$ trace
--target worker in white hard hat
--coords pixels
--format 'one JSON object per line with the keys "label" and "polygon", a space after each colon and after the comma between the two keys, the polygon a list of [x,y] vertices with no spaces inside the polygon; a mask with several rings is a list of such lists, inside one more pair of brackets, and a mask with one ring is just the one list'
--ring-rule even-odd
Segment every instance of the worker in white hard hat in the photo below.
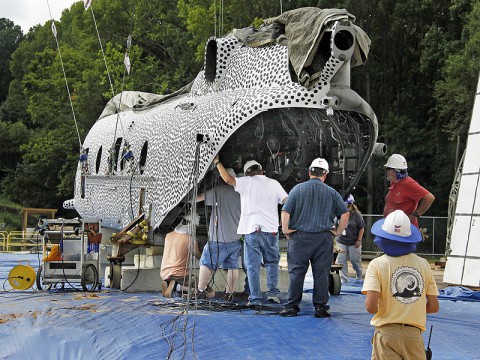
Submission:
{"label": "worker in white hard hat", "polygon": [[[197,213],[185,215],[180,223],[176,226],[174,230],[166,235],[160,273],[162,280],[162,295],[169,298],[177,296],[181,296],[183,292],[188,293],[189,291],[194,292],[197,281],[194,275],[190,275],[190,270],[188,267],[188,261],[190,242],[194,226],[198,226],[200,218]],[[199,260],[201,255],[197,242],[195,240],[194,245],[194,256]]]}
{"label": "worker in white hard hat", "polygon": [[250,293],[247,305],[252,307],[262,305],[263,298],[260,287],[260,273],[262,258],[266,269],[267,277],[267,301],[280,303],[278,284],[278,276],[280,255],[278,241],[279,236],[278,231],[279,226],[278,205],[284,203],[288,195],[279,182],[264,175],[261,164],[254,160],[247,161],[244,165],[244,177],[236,178],[230,175],[219,159],[218,154],[214,160],[214,164],[217,168],[223,180],[230,185],[240,194],[241,206],[241,213],[237,233],[244,235],[245,255],[245,262]]}
{"label": "worker in white hard hat", "polygon": [[383,216],[385,217],[395,210],[402,210],[409,218],[412,224],[419,228],[418,220],[430,207],[435,199],[433,195],[412,178],[408,174],[407,160],[402,155],[398,154],[394,154],[389,157],[387,162],[384,166],[387,174],[387,178],[390,182],[389,190],[385,199],[385,204]]}
{"label": "worker in white hard hat", "polygon": [[[328,162],[322,158],[312,160],[309,170],[309,180],[296,186],[292,189],[282,210],[281,216],[282,222],[282,230],[288,240],[287,261],[290,281],[288,293],[288,301],[279,315],[285,317],[296,316],[300,310],[299,306],[302,298],[305,275],[310,265],[312,270],[314,285],[312,300],[315,310],[314,316],[318,318],[330,317],[328,301],[329,297],[328,285],[331,266],[333,261],[333,237],[341,234],[347,225],[350,214],[340,194],[331,187],[324,183],[329,170]],[[340,217],[338,225],[335,229],[334,225],[336,217]]]}
{"label": "worker in white hard hat", "polygon": [[412,225],[407,215],[401,210],[395,210],[385,218],[378,221],[373,224],[371,231],[375,236],[374,242],[385,254],[371,261],[367,269],[363,286],[362,293],[366,294],[365,307],[369,313],[375,314],[371,321],[375,329],[372,341],[372,359],[426,359],[426,354],[422,334],[426,329],[426,313],[437,313],[439,309],[438,294],[438,289],[430,266],[427,260],[412,253],[416,248],[416,244],[422,240],[422,236],[418,228]]}

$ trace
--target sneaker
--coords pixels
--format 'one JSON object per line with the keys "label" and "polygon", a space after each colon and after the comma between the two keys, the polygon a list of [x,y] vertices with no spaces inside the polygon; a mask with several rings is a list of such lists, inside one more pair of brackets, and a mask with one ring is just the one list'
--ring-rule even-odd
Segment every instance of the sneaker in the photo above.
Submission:
{"label": "sneaker", "polygon": [[332,316],[330,314],[325,308],[319,306],[315,308],[315,317],[320,318],[324,318]]}
{"label": "sneaker", "polygon": [[222,300],[230,302],[233,302],[234,294],[232,293],[228,293],[226,291],[222,298]]}
{"label": "sneaker", "polygon": [[167,298],[171,298],[172,296],[172,292],[174,288],[175,284],[175,281],[173,280],[169,281],[171,282],[163,281],[162,282],[162,295]]}
{"label": "sneaker", "polygon": [[274,303],[280,304],[281,302],[279,298],[277,296],[273,295],[274,296],[268,296],[267,300],[271,302],[276,302]]}
{"label": "sneaker", "polygon": [[204,299],[211,298],[215,297],[215,293],[216,294],[214,290],[207,286],[208,287],[204,290],[203,291],[199,290],[198,291],[197,295],[197,299]]}
{"label": "sneaker", "polygon": [[297,316],[298,312],[295,308],[291,307],[288,307],[283,310],[279,312],[279,315],[283,317],[290,317]]}

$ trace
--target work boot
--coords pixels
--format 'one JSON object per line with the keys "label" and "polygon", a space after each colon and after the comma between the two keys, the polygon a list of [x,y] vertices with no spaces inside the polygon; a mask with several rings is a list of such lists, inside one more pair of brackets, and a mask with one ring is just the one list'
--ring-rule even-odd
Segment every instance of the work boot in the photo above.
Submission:
{"label": "work boot", "polygon": [[286,307],[285,309],[279,312],[279,315],[283,317],[290,317],[297,316],[298,314],[298,312],[296,308],[292,307]]}
{"label": "work boot", "polygon": [[280,304],[281,301],[280,300],[278,297],[279,296],[271,295],[269,296],[268,296],[267,300],[271,302],[273,302],[279,304]]}
{"label": "work boot", "polygon": [[197,297],[197,299],[204,299],[211,298],[215,297],[216,293],[215,292],[211,287],[207,286],[207,288],[203,290],[198,290]]}
{"label": "work boot", "polygon": [[320,306],[316,306],[315,309],[315,317],[320,318],[324,318],[329,317],[331,316],[329,312],[324,308]]}
{"label": "work boot", "polygon": [[230,302],[233,302],[234,294],[232,293],[228,293],[226,291],[222,298],[222,300]]}

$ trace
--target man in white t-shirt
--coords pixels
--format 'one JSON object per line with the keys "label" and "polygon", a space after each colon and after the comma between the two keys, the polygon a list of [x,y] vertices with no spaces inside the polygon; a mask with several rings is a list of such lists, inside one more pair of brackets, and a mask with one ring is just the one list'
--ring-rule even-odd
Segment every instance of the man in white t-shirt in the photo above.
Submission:
{"label": "man in white t-shirt", "polygon": [[260,270],[262,258],[266,269],[268,290],[266,299],[280,304],[278,296],[280,292],[277,287],[278,279],[278,265],[280,257],[278,242],[278,235],[279,222],[278,205],[284,203],[288,195],[278,181],[269,178],[264,175],[261,165],[255,160],[247,161],[244,166],[244,177],[234,178],[229,174],[217,156],[214,160],[214,164],[217,168],[223,180],[234,188],[240,194],[241,204],[241,214],[237,232],[245,236],[245,260],[250,291],[248,306],[254,306],[261,305],[263,299],[260,288]]}

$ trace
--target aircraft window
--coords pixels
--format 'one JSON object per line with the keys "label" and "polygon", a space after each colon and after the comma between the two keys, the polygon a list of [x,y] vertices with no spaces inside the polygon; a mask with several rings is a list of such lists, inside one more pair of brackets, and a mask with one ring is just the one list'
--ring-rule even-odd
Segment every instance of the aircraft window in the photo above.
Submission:
{"label": "aircraft window", "polygon": [[145,167],[147,156],[148,145],[148,141],[145,141],[145,142],[142,147],[140,157],[140,174],[142,175],[145,169]]}
{"label": "aircraft window", "polygon": [[115,146],[115,150],[113,163],[113,167],[114,173],[116,173],[120,149],[123,138],[118,138],[116,141]]}
{"label": "aircraft window", "polygon": [[213,39],[208,42],[206,50],[205,59],[205,80],[209,83],[214,83],[216,75],[217,59],[217,43],[215,39]]}
{"label": "aircraft window", "polygon": [[102,152],[102,147],[101,145],[97,153],[96,162],[96,166],[95,171],[96,169],[96,174],[98,174],[100,167]]}

